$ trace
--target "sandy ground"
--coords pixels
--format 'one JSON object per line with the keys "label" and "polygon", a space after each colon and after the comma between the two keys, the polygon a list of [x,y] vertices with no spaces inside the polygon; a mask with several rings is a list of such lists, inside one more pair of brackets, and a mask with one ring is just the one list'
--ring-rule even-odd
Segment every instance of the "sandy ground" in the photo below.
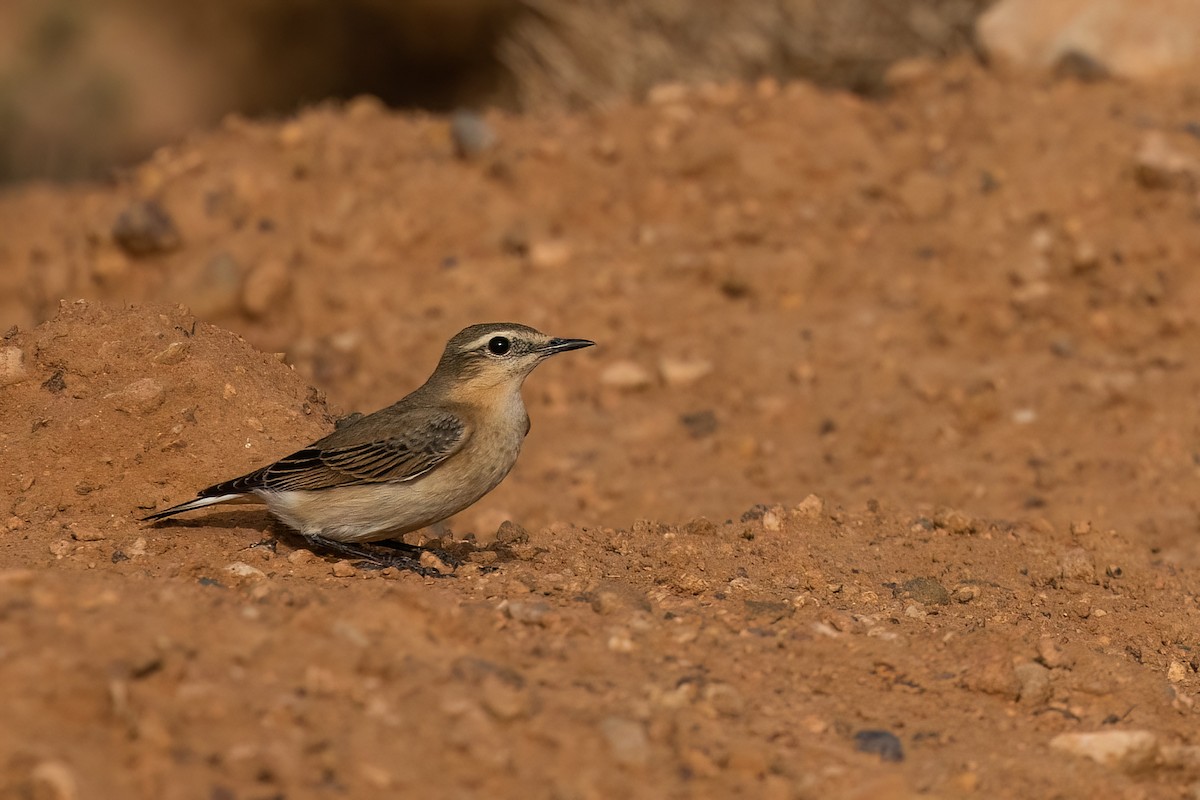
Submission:
{"label": "sandy ground", "polygon": [[[20,187],[0,196],[0,329],[0,478],[0,796],[26,798],[470,797],[1194,797],[1200,785],[1197,571],[1198,347],[1200,96],[1194,89],[1006,82],[963,63],[916,72],[890,99],[875,104],[801,84],[657,89],[646,105],[573,116],[488,117],[500,143],[471,160],[455,158],[446,118],[389,114],[367,98],[275,125],[234,120],[160,153],[107,187]],[[464,559],[449,577],[363,570],[311,553],[260,510],[231,507],[148,527],[137,518],[309,443],[347,411],[380,408],[421,383],[450,335],[467,323],[508,319],[601,344],[541,366],[525,387],[534,427],[516,470],[496,492],[428,538]],[[170,221],[136,203],[152,199]]]}

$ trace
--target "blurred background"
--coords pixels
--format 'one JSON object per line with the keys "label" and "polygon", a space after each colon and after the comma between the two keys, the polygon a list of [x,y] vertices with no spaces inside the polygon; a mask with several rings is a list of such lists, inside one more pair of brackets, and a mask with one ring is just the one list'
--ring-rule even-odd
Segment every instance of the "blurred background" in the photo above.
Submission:
{"label": "blurred background", "polygon": [[643,97],[649,88],[662,82],[799,77],[867,93],[880,92],[885,69],[897,59],[919,55],[942,56],[973,48],[973,22],[989,0],[766,0],[703,2],[680,0],[217,0],[205,3],[164,3],[151,0],[8,0],[0,5],[0,180],[102,178],[116,165],[134,164],[160,145],[212,125],[232,111],[253,116],[287,115],[312,102],[370,94],[392,107],[446,110],[461,106],[497,106],[511,110],[593,107]]}

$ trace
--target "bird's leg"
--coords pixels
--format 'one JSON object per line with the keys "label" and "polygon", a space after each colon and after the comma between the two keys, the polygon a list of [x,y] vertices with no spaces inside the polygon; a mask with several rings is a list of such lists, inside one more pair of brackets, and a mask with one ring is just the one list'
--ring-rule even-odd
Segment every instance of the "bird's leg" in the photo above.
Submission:
{"label": "bird's leg", "polygon": [[423,548],[419,546],[410,544],[398,539],[385,539],[371,542],[371,544],[405,553],[413,557],[418,557]]}
{"label": "bird's leg", "polygon": [[431,575],[438,576],[436,572],[421,565],[418,559],[407,555],[386,557],[366,547],[334,540],[315,534],[302,534],[306,541],[315,549],[323,550],[348,559],[357,559],[365,563],[359,565],[373,569],[381,569],[389,567],[411,570],[423,576]]}

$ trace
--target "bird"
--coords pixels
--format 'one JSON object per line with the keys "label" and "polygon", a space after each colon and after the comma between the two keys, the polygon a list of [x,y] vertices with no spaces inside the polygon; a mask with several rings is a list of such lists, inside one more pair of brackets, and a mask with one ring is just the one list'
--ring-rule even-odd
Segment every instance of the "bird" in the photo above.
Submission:
{"label": "bird", "polygon": [[157,521],[186,512],[226,503],[265,503],[271,513],[316,548],[370,561],[380,560],[363,543],[383,544],[411,552],[416,549],[398,540],[403,534],[433,525],[465,509],[496,487],[512,469],[531,425],[521,392],[525,379],[542,362],[555,354],[595,346],[592,340],[552,337],[519,323],[484,323],[467,326],[449,340],[436,368],[423,385],[390,406],[354,419],[308,446],[252,472],[205,488],[193,499],[146,516],[143,521]]}

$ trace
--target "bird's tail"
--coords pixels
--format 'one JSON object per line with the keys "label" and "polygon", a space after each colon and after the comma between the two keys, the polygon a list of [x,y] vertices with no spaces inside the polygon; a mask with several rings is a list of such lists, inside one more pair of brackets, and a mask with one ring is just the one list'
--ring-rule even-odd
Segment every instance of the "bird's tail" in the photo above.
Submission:
{"label": "bird's tail", "polygon": [[152,514],[142,518],[142,521],[155,521],[181,513],[221,503],[236,502],[243,499],[245,494],[233,493],[198,498],[166,509]]}

